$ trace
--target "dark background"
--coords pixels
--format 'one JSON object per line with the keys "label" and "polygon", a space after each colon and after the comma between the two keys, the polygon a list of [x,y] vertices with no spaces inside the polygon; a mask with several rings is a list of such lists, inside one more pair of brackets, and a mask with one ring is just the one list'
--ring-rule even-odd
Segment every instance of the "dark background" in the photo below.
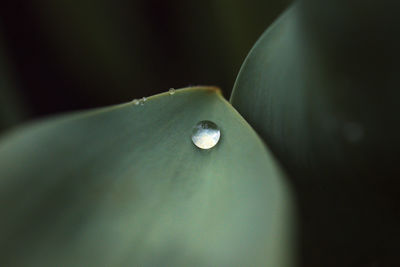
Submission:
{"label": "dark background", "polygon": [[0,130],[37,117],[73,110],[90,108],[119,103],[165,91],[171,88],[179,88],[191,85],[215,85],[221,87],[225,96],[229,97],[235,78],[245,57],[259,36],[288,5],[290,0],[204,0],[200,1],[188,0],[101,0],[97,1],[81,0],[3,0],[0,9],[0,76]]}

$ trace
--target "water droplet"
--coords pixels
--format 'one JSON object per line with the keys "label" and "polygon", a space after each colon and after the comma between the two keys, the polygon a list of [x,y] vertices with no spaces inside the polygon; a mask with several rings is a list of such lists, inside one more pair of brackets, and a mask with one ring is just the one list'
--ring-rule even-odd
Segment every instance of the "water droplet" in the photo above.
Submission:
{"label": "water droplet", "polygon": [[135,105],[139,105],[140,101],[137,99],[135,99],[131,102]]}
{"label": "water droplet", "polygon": [[364,131],[361,125],[357,123],[353,122],[347,122],[343,127],[343,134],[346,140],[351,143],[355,143],[361,141],[364,136]]}
{"label": "water droplet", "polygon": [[175,89],[174,88],[170,88],[168,92],[170,95],[174,95],[175,93]]}
{"label": "water droplet", "polygon": [[199,148],[202,149],[208,149],[212,148],[219,142],[220,136],[220,130],[216,124],[210,121],[200,121],[195,125],[193,129],[191,138],[193,143]]}
{"label": "water droplet", "polygon": [[148,100],[146,99],[148,98],[144,97],[139,101],[140,103],[140,105],[144,105],[144,103]]}

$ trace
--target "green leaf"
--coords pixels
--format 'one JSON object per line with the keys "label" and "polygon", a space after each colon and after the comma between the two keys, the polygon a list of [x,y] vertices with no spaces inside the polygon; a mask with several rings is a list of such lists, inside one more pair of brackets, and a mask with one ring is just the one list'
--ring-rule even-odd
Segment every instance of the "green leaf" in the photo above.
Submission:
{"label": "green leaf", "polygon": [[232,104],[268,143],[291,174],[298,174],[298,166],[306,166],[310,165],[308,154],[309,136],[312,134],[308,127],[309,114],[307,113],[310,105],[305,82],[305,73],[309,70],[301,64],[307,64],[304,60],[302,43],[298,31],[299,27],[297,6],[287,11],[261,36],[247,57],[237,78],[231,98]]}
{"label": "green leaf", "polygon": [[[368,175],[371,170],[364,166],[373,167],[375,173],[392,170],[392,161],[400,149],[400,143],[397,137],[400,133],[400,127],[394,127],[398,118],[398,101],[400,93],[395,82],[399,67],[382,55],[381,62],[365,53],[348,55],[355,49],[350,42],[360,42],[357,36],[346,41],[340,40],[340,50],[332,52],[333,47],[327,47],[326,42],[337,42],[335,33],[328,37],[324,36],[323,41],[315,37],[318,32],[308,25],[308,14],[300,4],[296,4],[284,13],[260,38],[247,57],[237,78],[231,98],[231,103],[265,140],[292,175],[319,176],[323,173],[329,175],[328,167],[338,168],[352,175]],[[384,154],[378,160],[376,154]]]}
{"label": "green leaf", "polygon": [[[375,39],[377,31],[370,35],[366,32],[348,33],[348,28],[332,24],[337,31],[327,27],[321,35],[314,28],[320,28],[318,19],[308,16],[310,12],[316,14],[320,11],[297,3],[284,13],[259,39],[245,61],[236,82],[231,99],[233,105],[266,142],[285,168],[294,184],[301,212],[302,262],[304,266],[353,266],[368,265],[375,261],[388,266],[396,266],[400,264],[395,248],[399,248],[398,241],[400,234],[397,229],[400,222],[397,208],[400,203],[398,191],[398,179],[400,172],[398,112],[400,92],[396,84],[399,68],[392,56],[399,59],[394,51],[386,51],[382,54],[376,54],[370,49],[381,39]],[[330,9],[323,10],[335,19],[340,20],[340,14],[334,15]],[[391,40],[394,36],[386,36],[384,31],[385,40]],[[325,3],[318,4],[319,8],[329,4]],[[371,42],[364,42],[369,35]],[[329,20],[322,16],[325,24]],[[387,50],[394,44],[388,43]],[[347,38],[338,40],[337,36]],[[333,4],[339,1],[329,1]],[[356,28],[361,25],[351,25]]]}
{"label": "green leaf", "polygon": [[[293,266],[293,212],[289,189],[282,172],[258,136],[214,87],[198,87],[178,90],[172,95],[166,93],[150,97],[142,106],[133,102],[93,111],[77,113],[46,120],[16,130],[3,137],[0,143],[0,219],[0,266],[51,266],[233,266]],[[221,140],[212,150],[200,150],[191,143],[192,127],[201,120],[211,120],[221,128]]]}

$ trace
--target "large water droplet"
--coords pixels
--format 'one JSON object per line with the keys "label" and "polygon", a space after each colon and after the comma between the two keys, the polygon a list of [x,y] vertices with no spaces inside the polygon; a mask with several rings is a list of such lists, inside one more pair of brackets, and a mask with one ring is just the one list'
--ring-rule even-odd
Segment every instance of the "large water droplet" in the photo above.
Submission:
{"label": "large water droplet", "polygon": [[140,101],[137,99],[135,99],[131,102],[135,105],[139,105]]}
{"label": "large water droplet", "polygon": [[220,131],[217,125],[214,123],[210,121],[200,121],[195,125],[193,129],[191,138],[193,142],[198,148],[203,149],[208,149],[212,148],[219,142],[220,136]]}
{"label": "large water droplet", "polygon": [[175,93],[175,89],[174,88],[170,88],[168,92],[170,95],[176,94]]}

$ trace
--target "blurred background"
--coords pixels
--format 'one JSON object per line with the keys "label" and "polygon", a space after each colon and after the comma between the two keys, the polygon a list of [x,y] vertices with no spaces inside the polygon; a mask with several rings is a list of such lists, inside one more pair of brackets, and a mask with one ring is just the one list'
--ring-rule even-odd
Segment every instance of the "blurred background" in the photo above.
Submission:
{"label": "blurred background", "polygon": [[154,0],[101,0],[97,1],[81,0],[3,0],[0,9],[0,133],[6,129],[20,123],[36,118],[73,110],[90,108],[126,102],[133,99],[162,92],[172,88],[178,88],[194,85],[215,85],[222,88],[224,95],[228,97],[240,67],[247,54],[260,35],[292,1],[286,0]]}

